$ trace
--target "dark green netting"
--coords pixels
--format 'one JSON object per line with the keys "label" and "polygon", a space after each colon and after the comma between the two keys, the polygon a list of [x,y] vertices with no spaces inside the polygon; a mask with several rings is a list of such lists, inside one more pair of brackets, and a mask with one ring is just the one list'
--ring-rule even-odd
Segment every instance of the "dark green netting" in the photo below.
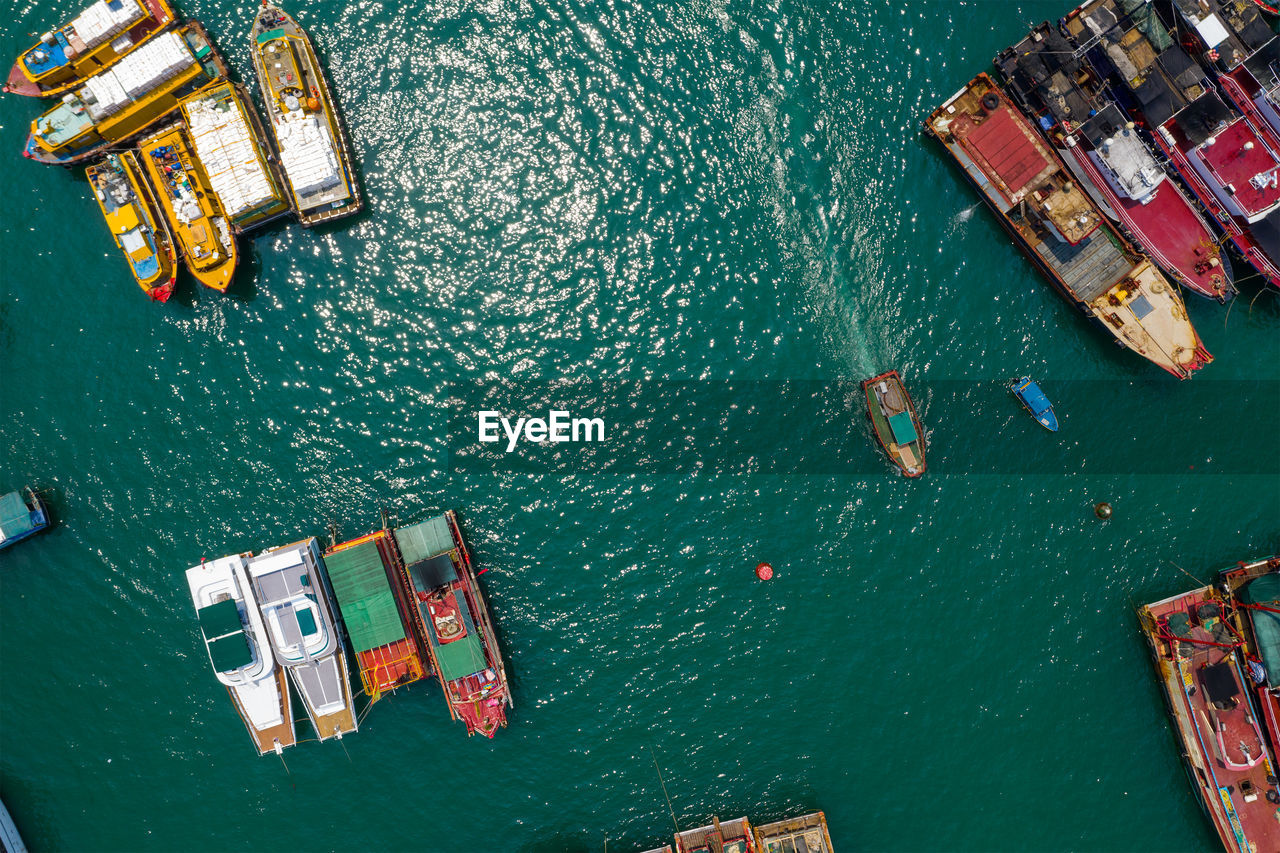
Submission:
{"label": "dark green netting", "polygon": [[1182,612],[1176,612],[1169,615],[1167,619],[1168,626],[1173,635],[1179,637],[1191,637],[1191,619],[1188,613]]}
{"label": "dark green netting", "polygon": [[406,566],[452,550],[454,545],[446,516],[440,516],[418,524],[395,530],[394,534]]}
{"label": "dark green netting", "polygon": [[14,538],[30,532],[34,527],[31,521],[31,511],[19,492],[11,492],[0,497],[0,531],[5,539]]}
{"label": "dark green netting", "polygon": [[403,640],[405,636],[392,589],[376,542],[370,541],[324,557],[330,581],[353,647],[358,653]]}
{"label": "dark green netting", "polygon": [[[1252,624],[1259,654],[1268,672],[1268,681],[1272,686],[1280,684],[1280,614],[1251,609],[1247,611]],[[1280,573],[1270,573],[1256,578],[1245,586],[1239,598],[1246,603],[1263,605],[1273,607],[1280,606]]]}

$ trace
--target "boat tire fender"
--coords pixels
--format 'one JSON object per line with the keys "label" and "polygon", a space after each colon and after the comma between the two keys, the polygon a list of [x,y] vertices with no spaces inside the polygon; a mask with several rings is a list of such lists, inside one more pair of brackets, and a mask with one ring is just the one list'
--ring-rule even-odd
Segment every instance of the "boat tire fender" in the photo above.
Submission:
{"label": "boat tire fender", "polygon": [[997,109],[1000,103],[999,97],[993,92],[989,92],[981,98],[981,104],[986,110],[991,111]]}

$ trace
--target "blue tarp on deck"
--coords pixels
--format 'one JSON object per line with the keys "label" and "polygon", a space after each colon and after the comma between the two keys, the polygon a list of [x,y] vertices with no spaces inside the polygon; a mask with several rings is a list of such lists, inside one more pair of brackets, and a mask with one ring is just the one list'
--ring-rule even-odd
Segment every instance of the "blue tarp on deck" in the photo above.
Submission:
{"label": "blue tarp on deck", "polygon": [[891,416],[888,420],[896,442],[901,446],[917,441],[917,435],[910,412],[904,411]]}

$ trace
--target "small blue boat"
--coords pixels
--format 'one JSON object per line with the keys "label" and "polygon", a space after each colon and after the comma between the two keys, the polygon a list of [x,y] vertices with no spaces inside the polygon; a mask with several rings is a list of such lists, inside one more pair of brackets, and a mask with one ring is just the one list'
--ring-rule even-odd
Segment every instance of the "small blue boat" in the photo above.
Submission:
{"label": "small blue boat", "polygon": [[1047,429],[1054,432],[1058,431],[1059,425],[1051,404],[1047,397],[1036,383],[1028,377],[1024,376],[1010,384],[1011,391],[1038,422]]}
{"label": "small blue boat", "polygon": [[46,529],[50,526],[49,514],[42,500],[29,486],[20,492],[16,491],[0,496],[0,550]]}

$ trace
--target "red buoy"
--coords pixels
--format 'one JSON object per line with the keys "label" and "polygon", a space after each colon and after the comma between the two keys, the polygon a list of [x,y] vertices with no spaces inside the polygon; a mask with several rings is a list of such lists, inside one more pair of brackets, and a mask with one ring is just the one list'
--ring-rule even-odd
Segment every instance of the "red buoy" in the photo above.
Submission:
{"label": "red buoy", "polygon": [[755,572],[756,575],[760,580],[765,581],[772,579],[773,575],[773,568],[768,562],[762,562],[756,567]]}

